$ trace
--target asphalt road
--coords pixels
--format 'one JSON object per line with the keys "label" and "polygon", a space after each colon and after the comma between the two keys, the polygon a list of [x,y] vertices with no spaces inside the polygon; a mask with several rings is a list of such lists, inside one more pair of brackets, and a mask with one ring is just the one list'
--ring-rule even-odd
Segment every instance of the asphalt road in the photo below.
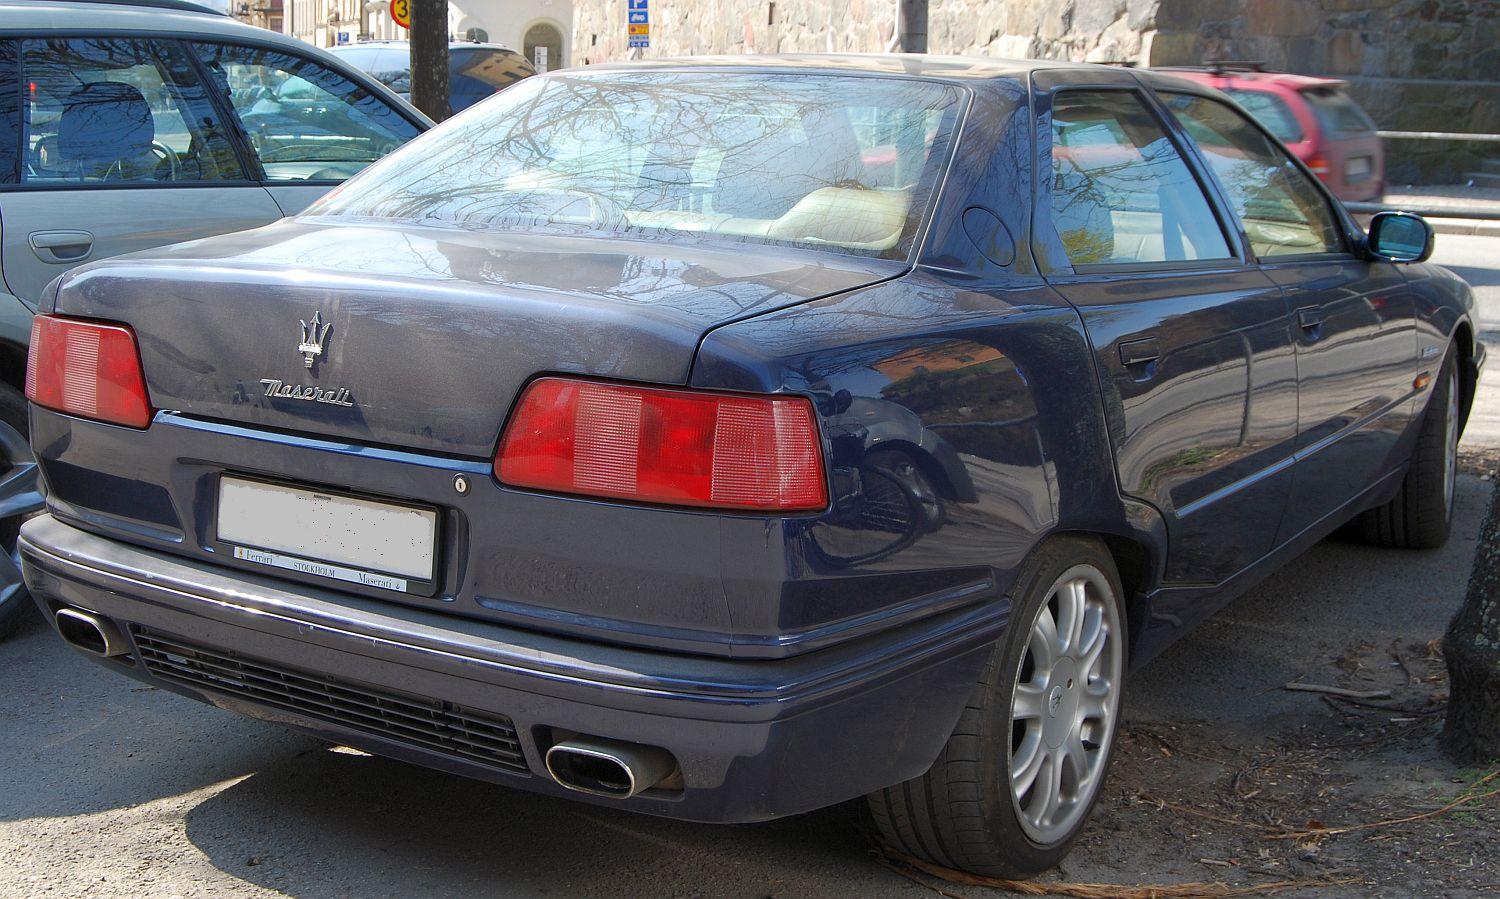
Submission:
{"label": "asphalt road", "polygon": [[[214,895],[327,897],[353,895],[676,896],[935,895],[875,864],[851,805],[764,825],[723,827],[681,824],[543,798],[329,747],[271,725],[253,722],[102,672],[64,646],[37,621],[0,651],[0,896]],[[1326,666],[1354,637],[1380,647],[1394,639],[1423,641],[1439,634],[1461,594],[1489,484],[1467,475],[1460,480],[1454,539],[1439,552],[1405,554],[1332,539],[1315,548],[1191,634],[1133,679],[1127,699],[1128,722],[1210,722],[1231,742],[1327,713],[1311,696],[1279,692],[1280,685]],[[1069,878],[1119,883],[1203,879],[1204,869],[1167,856],[1142,854],[1105,814],[1066,867]],[[1440,236],[1439,258],[1479,286],[1492,321],[1500,312],[1500,239]],[[1487,382],[1476,421],[1490,423],[1465,439],[1500,441],[1500,395],[1494,388],[1495,371]],[[977,895],[985,892],[948,886],[954,894]]]}

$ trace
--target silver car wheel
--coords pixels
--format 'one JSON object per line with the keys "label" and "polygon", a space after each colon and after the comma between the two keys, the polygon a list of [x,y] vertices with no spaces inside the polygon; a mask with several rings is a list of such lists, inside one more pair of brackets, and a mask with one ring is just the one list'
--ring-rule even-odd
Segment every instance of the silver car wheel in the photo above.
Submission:
{"label": "silver car wheel", "polygon": [[1455,492],[1457,463],[1457,446],[1459,435],[1459,382],[1455,371],[1450,371],[1448,376],[1445,433],[1444,486],[1445,509],[1451,514]]}
{"label": "silver car wheel", "polygon": [[1012,799],[1021,827],[1030,839],[1042,845],[1053,845],[1069,837],[1086,813],[1101,784],[1118,714],[1123,660],[1122,634],[1116,598],[1105,574],[1085,563],[1068,569],[1055,581],[1030,628],[1028,644],[1022,658],[1011,703],[1011,742],[1008,767]]}

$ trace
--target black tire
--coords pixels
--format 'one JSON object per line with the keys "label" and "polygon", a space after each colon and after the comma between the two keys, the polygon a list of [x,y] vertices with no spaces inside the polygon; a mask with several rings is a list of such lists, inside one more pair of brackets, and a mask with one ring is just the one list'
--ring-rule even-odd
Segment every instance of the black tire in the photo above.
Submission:
{"label": "black tire", "polygon": [[[952,735],[931,768],[922,776],[867,796],[868,807],[884,841],[894,849],[938,865],[987,876],[1015,879],[1033,876],[1060,863],[1086,823],[1106,779],[1118,726],[1125,648],[1128,644],[1120,581],[1112,558],[1102,543],[1086,538],[1064,537],[1045,542],[1024,565],[1015,585],[1012,624],[991,656]],[[1033,626],[1065,574],[1071,576],[1081,566],[1090,566],[1107,583],[1111,596],[1104,599],[1114,607],[1114,709],[1104,733],[1097,733],[1099,756],[1090,794],[1073,801],[1075,821],[1054,839],[1041,843],[1030,835],[1020,819],[1019,800],[1011,795],[1011,757],[1021,725],[1011,717],[1016,684],[1023,677]]]}
{"label": "black tire", "polygon": [[1446,543],[1451,527],[1454,486],[1456,479],[1456,442],[1461,406],[1461,383],[1457,375],[1456,354],[1451,346],[1441,367],[1423,417],[1407,473],[1396,496],[1386,504],[1363,512],[1357,519],[1363,538],[1378,545],[1405,548],[1436,548]]}
{"label": "black tire", "polygon": [[[0,382],[0,419],[24,436],[29,435],[29,423],[27,402],[23,394],[6,383]],[[24,585],[0,603],[0,640],[18,630],[33,604]],[[0,521],[0,550],[9,555],[13,553],[22,519],[18,516]],[[0,460],[0,470],[4,467],[3,460]]]}

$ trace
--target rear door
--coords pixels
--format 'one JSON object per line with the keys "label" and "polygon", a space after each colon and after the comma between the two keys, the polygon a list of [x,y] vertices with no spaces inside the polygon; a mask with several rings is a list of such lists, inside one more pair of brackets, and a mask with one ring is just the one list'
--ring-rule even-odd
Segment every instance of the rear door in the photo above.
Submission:
{"label": "rear door", "polygon": [[295,215],[327,191],[416,136],[422,130],[418,123],[387,101],[341,73],[307,57],[280,49],[201,42],[192,45],[203,65],[220,86],[254,153],[252,164],[285,215]]}
{"label": "rear door", "polygon": [[1367,260],[1321,188],[1282,149],[1236,108],[1207,96],[1163,93],[1163,99],[1203,153],[1245,229],[1263,272],[1284,289],[1297,324],[1294,329],[1299,387],[1298,437],[1294,497],[1277,539],[1284,542],[1340,510],[1383,477],[1399,469],[1409,448],[1402,440],[1412,422],[1418,361],[1413,298],[1395,265]]}
{"label": "rear door", "polygon": [[52,278],[83,262],[185,240],[258,226],[278,219],[282,213],[268,193],[247,176],[228,133],[182,46],[175,41],[122,37],[19,39],[21,100],[20,166],[12,184],[0,184],[0,255],[6,284],[15,295],[34,303]]}
{"label": "rear door", "polygon": [[[1037,203],[1037,233],[1052,243],[1035,248],[1055,287],[1079,310],[1098,361],[1121,489],[1161,510],[1171,539],[1164,578],[1171,584],[1219,584],[1271,550],[1291,483],[1289,464],[1296,435],[1296,381],[1288,312],[1281,290],[1247,258],[1220,200],[1192,169],[1158,105],[1125,73],[1042,72],[1037,80],[1058,88],[1041,96],[1053,141],[1040,170],[1052,172]],[[1095,79],[1093,84],[1057,84],[1068,77]]]}

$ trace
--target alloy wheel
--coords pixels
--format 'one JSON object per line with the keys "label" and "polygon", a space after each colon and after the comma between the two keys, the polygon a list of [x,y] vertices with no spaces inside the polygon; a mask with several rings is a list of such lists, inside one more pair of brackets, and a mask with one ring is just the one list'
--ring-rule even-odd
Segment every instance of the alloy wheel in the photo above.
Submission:
{"label": "alloy wheel", "polygon": [[1022,658],[1011,703],[1011,741],[1008,768],[1012,799],[1021,827],[1030,839],[1042,845],[1052,845],[1070,836],[1088,810],[1102,782],[1119,708],[1123,657],[1122,636],[1117,603],[1108,579],[1092,565],[1077,565],[1059,576],[1030,626],[1028,643]]}

